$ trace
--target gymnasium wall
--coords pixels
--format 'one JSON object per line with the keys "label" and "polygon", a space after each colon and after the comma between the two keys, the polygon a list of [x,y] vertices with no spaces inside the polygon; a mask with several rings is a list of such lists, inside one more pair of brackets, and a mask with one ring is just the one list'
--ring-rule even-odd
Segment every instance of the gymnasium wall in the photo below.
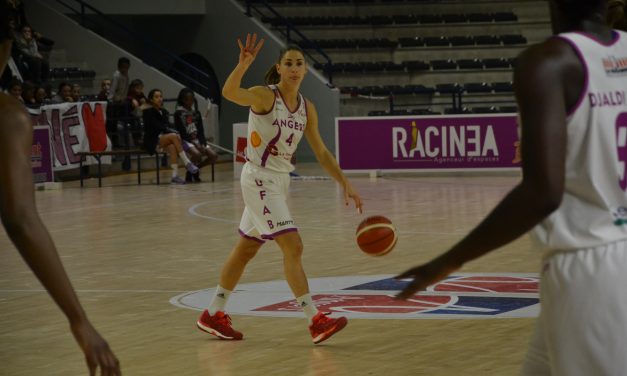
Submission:
{"label": "gymnasium wall", "polygon": [[[264,36],[266,42],[261,53],[243,80],[243,86],[248,87],[261,84],[266,71],[277,60],[280,49],[284,47],[283,41],[272,37],[264,25],[252,18],[247,17],[238,2],[234,0],[205,0],[204,4],[206,11],[205,15],[191,14],[175,14],[171,15],[155,14],[145,15],[130,14],[120,15],[126,8],[109,9],[111,17],[128,27],[142,32],[175,54],[194,52],[203,56],[212,64],[221,86],[237,62],[239,50],[236,42],[237,38],[244,38],[247,32],[255,32]],[[320,133],[329,150],[335,150],[334,121],[340,110],[339,90],[328,88],[326,79],[318,72],[311,67],[301,87],[302,93],[315,104],[318,110]],[[223,100],[220,116],[219,140],[221,145],[231,148],[232,144],[232,124],[248,120],[248,109]],[[98,63],[103,60],[110,61],[109,54],[117,57],[119,52],[111,52],[84,50],[77,53],[85,56],[85,60],[94,61],[93,69],[114,72],[109,62],[103,69]],[[116,41],[118,45],[131,52],[138,52],[145,47],[140,38],[136,40]],[[314,154],[304,141],[299,148],[297,159],[301,161],[314,161]],[[131,72],[133,76],[142,77],[139,70],[134,70],[137,65],[134,60]],[[62,33],[52,39],[75,38],[79,36],[66,36]],[[169,87],[164,87],[167,96],[178,91],[170,91]],[[41,0],[27,0],[31,3],[39,3]],[[96,58],[88,59],[90,54],[95,54]],[[102,30],[102,34],[107,37],[107,30]],[[151,87],[152,83],[147,83],[146,88]],[[108,8],[114,6],[109,3]]]}

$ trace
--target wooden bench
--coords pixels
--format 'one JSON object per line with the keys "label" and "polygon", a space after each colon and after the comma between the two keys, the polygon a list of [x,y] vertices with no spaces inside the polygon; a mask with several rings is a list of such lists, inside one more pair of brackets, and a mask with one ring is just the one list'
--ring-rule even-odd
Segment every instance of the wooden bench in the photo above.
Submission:
{"label": "wooden bench", "polygon": [[[142,149],[129,149],[127,150],[95,151],[76,153],[81,157],[79,166],[80,174],[80,186],[84,187],[84,180],[83,163],[86,159],[87,156],[91,156],[96,159],[98,168],[97,172],[98,178],[98,187],[102,186],[102,179],[101,156],[136,156],[137,164],[137,181],[139,186],[141,183],[141,155],[149,155],[151,154]],[[156,171],[156,178],[157,184],[160,184],[160,157],[167,154],[163,152],[154,152]],[[211,164],[211,182],[215,181],[214,170],[214,164]]]}

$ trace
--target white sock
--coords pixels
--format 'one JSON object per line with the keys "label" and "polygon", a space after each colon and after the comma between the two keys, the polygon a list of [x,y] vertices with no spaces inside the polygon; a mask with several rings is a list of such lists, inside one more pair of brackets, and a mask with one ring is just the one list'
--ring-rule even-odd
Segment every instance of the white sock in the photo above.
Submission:
{"label": "white sock", "polygon": [[170,166],[172,170],[172,178],[174,178],[178,176],[178,164],[173,164]]}
{"label": "white sock", "polygon": [[311,295],[308,293],[296,298],[299,305],[307,317],[311,325],[313,317],[318,313],[318,311],[312,300]]}
{"label": "white sock", "polygon": [[184,163],[186,165],[191,162],[184,151],[181,151],[178,155]]}
{"label": "white sock", "polygon": [[232,292],[231,290],[228,290],[218,285],[216,289],[215,294],[208,308],[209,314],[214,315],[218,311],[225,312],[225,307]]}

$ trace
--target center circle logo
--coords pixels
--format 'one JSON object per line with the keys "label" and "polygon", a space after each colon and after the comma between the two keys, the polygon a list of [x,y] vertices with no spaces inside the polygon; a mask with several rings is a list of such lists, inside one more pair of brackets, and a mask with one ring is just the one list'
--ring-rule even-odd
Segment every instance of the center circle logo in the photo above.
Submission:
{"label": "center circle logo", "polygon": [[[392,275],[358,276],[347,276],[315,278],[309,280],[311,295],[318,309],[325,312],[338,312],[349,318],[378,319],[442,319],[519,318],[536,317],[539,312],[539,299],[538,295],[539,277],[535,274],[501,273],[457,273],[404,301],[395,300],[394,296],[410,282],[394,280]],[[303,313],[295,300],[285,280],[240,284],[231,296],[227,308],[228,314],[235,315],[265,316],[274,317],[302,317]],[[216,289],[212,288],[184,293],[171,298],[170,303],[176,306],[200,311],[206,309]]]}

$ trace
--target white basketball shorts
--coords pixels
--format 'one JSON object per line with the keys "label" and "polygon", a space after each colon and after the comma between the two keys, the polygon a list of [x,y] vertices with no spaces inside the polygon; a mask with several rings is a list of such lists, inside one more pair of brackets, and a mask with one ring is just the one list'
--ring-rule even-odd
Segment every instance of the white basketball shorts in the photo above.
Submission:
{"label": "white basketball shorts", "polygon": [[288,173],[278,173],[247,162],[242,169],[240,180],[245,207],[239,226],[240,235],[246,238],[262,242],[273,239],[277,236],[284,233],[298,230],[292,218],[286,202],[290,183],[290,177]]}
{"label": "white basketball shorts", "polygon": [[554,254],[545,260],[541,277],[540,288],[541,311],[534,330],[521,374],[527,376],[542,376],[546,375],[559,376],[615,376],[627,374],[627,240],[616,242],[596,247]]}

